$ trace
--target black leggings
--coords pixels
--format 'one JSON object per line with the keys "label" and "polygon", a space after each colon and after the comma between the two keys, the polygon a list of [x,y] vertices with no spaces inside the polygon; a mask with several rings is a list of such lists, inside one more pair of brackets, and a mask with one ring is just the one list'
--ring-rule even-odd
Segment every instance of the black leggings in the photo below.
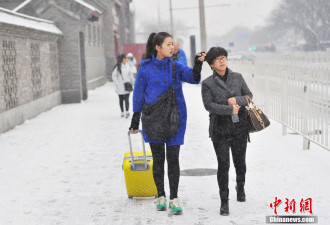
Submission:
{"label": "black leggings", "polygon": [[232,156],[236,172],[236,181],[238,187],[244,187],[245,182],[246,166],[246,158],[247,138],[236,138],[238,139],[233,139],[225,141],[221,141],[213,139],[213,143],[217,158],[218,163],[218,167],[217,178],[220,191],[220,195],[222,200],[227,200],[228,196],[228,175],[230,164],[230,159],[229,150],[231,147]]}
{"label": "black leggings", "polygon": [[121,112],[124,112],[123,104],[125,100],[125,107],[127,112],[129,109],[129,95],[131,94],[125,94],[123,95],[119,95],[119,102],[121,110]]}
{"label": "black leggings", "polygon": [[[179,157],[180,145],[176,145],[172,146],[166,146],[166,156],[168,167],[168,175],[170,190],[170,200],[177,198],[178,187],[180,175]],[[153,175],[156,186],[158,192],[158,196],[166,196],[164,188],[164,175],[165,153],[165,144],[161,143],[150,143],[150,145],[153,157]]]}

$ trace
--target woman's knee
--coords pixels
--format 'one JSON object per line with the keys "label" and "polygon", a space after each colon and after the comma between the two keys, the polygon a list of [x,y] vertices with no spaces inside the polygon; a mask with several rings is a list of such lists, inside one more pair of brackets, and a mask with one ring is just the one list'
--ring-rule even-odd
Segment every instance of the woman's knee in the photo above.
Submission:
{"label": "woman's knee", "polygon": [[172,164],[178,164],[179,162],[179,157],[180,145],[176,145],[174,146],[169,146],[167,149],[166,155],[167,161],[169,165]]}
{"label": "woman's knee", "polygon": [[225,172],[229,172],[230,164],[228,162],[222,161],[218,161],[218,171]]}

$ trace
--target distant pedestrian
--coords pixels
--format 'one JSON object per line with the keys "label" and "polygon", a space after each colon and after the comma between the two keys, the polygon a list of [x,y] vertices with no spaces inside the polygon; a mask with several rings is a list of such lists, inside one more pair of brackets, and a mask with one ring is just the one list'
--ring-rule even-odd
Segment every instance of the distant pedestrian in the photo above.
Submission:
{"label": "distant pedestrian", "polygon": [[136,77],[137,71],[136,64],[136,60],[132,53],[128,53],[127,55],[128,61],[129,62],[127,62],[130,67],[134,77]]}
{"label": "distant pedestrian", "polygon": [[175,41],[177,42],[174,42],[174,53],[172,57],[174,60],[186,66],[187,66],[187,60],[186,55],[183,49],[180,48],[180,46],[179,42]]}
{"label": "distant pedestrian", "polygon": [[[182,87],[182,81],[193,84],[199,84],[201,75],[200,74],[205,55],[200,53],[196,55],[194,69],[190,68],[179,63],[173,62],[176,68],[174,88],[177,105],[178,115],[178,128],[174,136],[164,139],[153,139],[147,136],[143,121],[142,124],[142,129],[145,142],[150,143],[153,159],[153,176],[158,191],[157,210],[162,211],[166,210],[167,206],[167,201],[164,186],[164,174],[165,152],[166,145],[166,156],[168,167],[168,174],[170,190],[170,195],[169,208],[175,214],[181,214],[182,210],[178,200],[178,189],[180,173],[179,158],[180,145],[184,145],[184,137],[186,128],[187,114],[186,107]],[[154,104],[162,95],[170,89],[173,83],[172,74],[172,57],[174,50],[172,36],[165,32],[151,33],[147,43],[146,60],[142,61],[138,72],[133,94],[133,109],[134,113],[130,127],[132,133],[139,128],[140,117],[145,105],[149,106]],[[163,118],[158,118],[148,127],[148,131],[161,129],[158,122]],[[142,114],[142,122],[144,115],[146,114]]]}
{"label": "distant pedestrian", "polygon": [[228,175],[230,164],[230,160],[229,149],[231,149],[233,161],[236,171],[236,181],[237,201],[241,202],[245,202],[246,198],[244,188],[245,184],[246,164],[246,155],[247,141],[249,137],[248,122],[248,118],[247,111],[245,107],[248,103],[244,95],[248,95],[252,99],[252,94],[243,77],[240,73],[234,72],[227,67],[227,61],[228,53],[224,48],[218,47],[212,47],[207,53],[206,60],[213,70],[213,74],[202,82],[202,97],[205,108],[210,114],[210,119],[209,134],[213,144],[216,153],[218,164],[217,180],[220,191],[221,206],[220,211],[220,215],[229,215],[229,211],[228,198],[229,194],[228,183]]}
{"label": "distant pedestrian", "polygon": [[129,83],[129,84],[133,85],[134,81],[133,73],[132,72],[130,67],[127,63],[128,59],[127,60],[126,54],[120,54],[118,57],[117,63],[114,68],[112,74],[112,78],[116,88],[116,92],[119,96],[119,102],[121,113],[121,117],[124,117],[124,104],[125,102],[126,115],[125,115],[127,119],[130,115],[129,110],[129,99],[130,91],[132,90],[127,90],[127,88],[125,88],[125,83]]}

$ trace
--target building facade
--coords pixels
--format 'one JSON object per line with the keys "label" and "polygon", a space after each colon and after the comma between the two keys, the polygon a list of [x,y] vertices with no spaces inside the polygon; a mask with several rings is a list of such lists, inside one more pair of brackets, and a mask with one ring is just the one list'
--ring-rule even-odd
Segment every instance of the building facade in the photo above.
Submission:
{"label": "building facade", "polygon": [[61,96],[59,76],[59,61],[58,42],[61,38],[63,34],[55,25],[53,22],[29,17],[0,8],[0,55],[1,59],[0,66],[0,133],[5,131],[23,122],[27,119],[31,118],[61,103]]}
{"label": "building facade", "polygon": [[[17,16],[11,20],[15,21],[26,15],[24,19],[46,21],[59,30],[60,34],[56,34],[57,39],[49,44],[49,51],[53,58],[49,60],[50,65],[43,61],[48,58],[42,56],[45,47],[41,39],[36,39],[34,44],[30,46],[32,52],[29,59],[22,59],[17,75],[29,73],[33,74],[39,67],[34,68],[29,65],[30,61],[39,60],[40,68],[45,74],[39,79],[37,74],[35,81],[36,87],[33,86],[32,102],[41,96],[49,94],[50,90],[58,90],[60,100],[55,105],[69,103],[78,103],[88,98],[88,90],[103,85],[106,81],[111,79],[112,70],[116,62],[117,55],[121,53],[123,49],[123,44],[133,41],[132,23],[130,15],[129,5],[132,0],[28,0],[24,1],[20,0],[7,1],[9,0],[0,0],[0,7],[4,6],[11,10],[2,10]],[[11,107],[0,105],[0,119],[4,118],[2,114],[5,113],[9,115],[15,107],[30,100],[24,100],[20,97],[17,104],[14,99],[8,103]],[[45,89],[40,88],[39,80],[45,77],[50,77],[58,85],[49,86]],[[17,39],[14,46],[10,41],[7,48],[21,46],[26,44],[23,40]],[[17,88],[17,92],[26,90],[30,88],[28,83],[21,83]],[[57,77],[53,73],[45,68],[58,68]],[[5,95],[0,96],[0,104],[7,101]],[[27,38],[33,38],[28,31],[24,36]],[[22,28],[16,28],[21,32],[27,32]],[[7,130],[15,125],[11,125],[3,130]],[[27,116],[23,118],[31,118],[31,116]],[[5,35],[5,31],[0,33]],[[4,52],[9,52],[5,48]],[[40,82],[45,85],[45,81]]]}

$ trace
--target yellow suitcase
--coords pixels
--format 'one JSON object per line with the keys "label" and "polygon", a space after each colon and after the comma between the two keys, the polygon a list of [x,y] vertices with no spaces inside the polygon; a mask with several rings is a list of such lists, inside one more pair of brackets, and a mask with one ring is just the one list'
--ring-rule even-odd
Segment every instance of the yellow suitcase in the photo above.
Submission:
{"label": "yellow suitcase", "polygon": [[134,151],[134,153],[132,149],[131,138],[131,134],[129,130],[128,135],[130,149],[130,152],[125,152],[124,157],[123,166],[122,166],[124,173],[127,192],[128,198],[139,197],[153,197],[153,196],[157,197],[157,190],[154,182],[153,175],[153,160],[151,151],[146,151],[144,141],[142,135],[142,133],[139,129],[137,132],[141,134],[142,139],[143,151]]}

